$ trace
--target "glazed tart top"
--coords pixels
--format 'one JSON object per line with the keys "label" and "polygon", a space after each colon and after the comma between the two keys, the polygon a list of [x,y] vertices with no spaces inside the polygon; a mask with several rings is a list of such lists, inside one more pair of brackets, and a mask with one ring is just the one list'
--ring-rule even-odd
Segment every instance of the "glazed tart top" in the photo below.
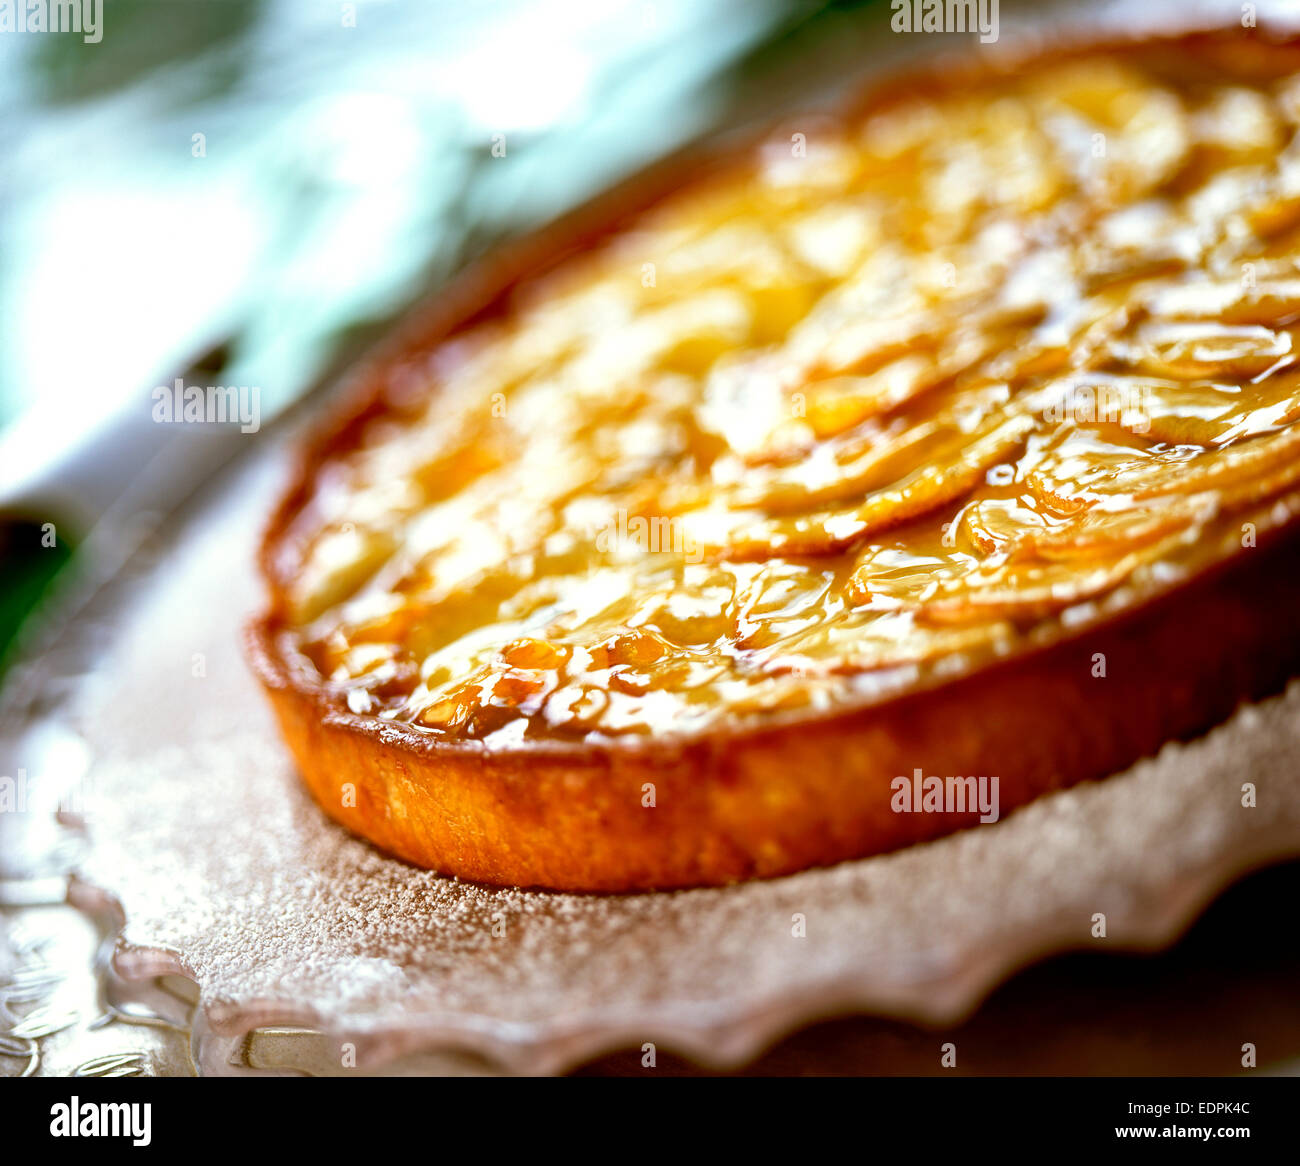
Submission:
{"label": "glazed tart top", "polygon": [[542,737],[573,741],[705,731],[723,724],[845,707],[982,665],[1124,611],[1231,554],[1291,517],[1300,471],[1300,138],[1300,54],[1292,47],[1214,39],[1074,54],[903,90],[848,115],[796,123],[634,217],[599,245],[514,288],[500,311],[442,341],[404,369],[400,398],[315,466],[307,495],[270,547],[276,614],[303,670],[340,709],[408,724],[435,737],[513,746]]}

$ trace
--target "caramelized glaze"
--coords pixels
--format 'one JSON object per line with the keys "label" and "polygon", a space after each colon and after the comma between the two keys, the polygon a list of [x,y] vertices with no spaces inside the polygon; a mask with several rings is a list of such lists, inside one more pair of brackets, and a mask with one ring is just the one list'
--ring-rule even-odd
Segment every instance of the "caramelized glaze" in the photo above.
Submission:
{"label": "caramelized glaze", "polygon": [[1185,61],[1151,50],[1100,51],[889,103],[773,136],[724,173],[680,189],[601,244],[516,289],[504,311],[437,346],[403,388],[403,403],[322,465],[281,550],[282,620],[340,708],[490,745],[683,733],[882,697],[1031,647],[1125,610],[1234,553],[1291,516],[1300,473],[1300,249],[1300,60],[1254,50]]}

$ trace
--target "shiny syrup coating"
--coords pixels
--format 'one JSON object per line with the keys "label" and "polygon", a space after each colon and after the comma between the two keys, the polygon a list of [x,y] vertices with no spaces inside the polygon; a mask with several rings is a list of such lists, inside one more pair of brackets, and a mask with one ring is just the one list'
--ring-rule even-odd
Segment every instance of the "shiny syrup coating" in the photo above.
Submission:
{"label": "shiny syrup coating", "polygon": [[1291,49],[1224,45],[1190,55],[1163,49],[1097,50],[871,106],[861,113],[777,133],[724,173],[679,189],[604,242],[515,289],[506,310],[434,347],[406,395],[415,405],[370,422],[357,443],[330,456],[286,534],[291,563],[282,614],[302,658],[340,708],[502,748],[541,738],[575,741],[686,733],[883,698],[1028,648],[1142,602],[1290,519],[1300,481],[1300,138],[1300,60]]}

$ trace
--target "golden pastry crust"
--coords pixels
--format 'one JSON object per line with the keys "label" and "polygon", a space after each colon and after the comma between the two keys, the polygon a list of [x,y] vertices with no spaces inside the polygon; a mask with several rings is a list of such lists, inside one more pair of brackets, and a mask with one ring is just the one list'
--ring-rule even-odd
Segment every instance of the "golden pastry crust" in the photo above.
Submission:
{"label": "golden pastry crust", "polygon": [[[1061,53],[1017,75],[972,68],[925,74],[867,99],[840,123],[877,137],[953,133],[916,127],[935,111],[987,119],[992,85],[1016,97],[996,115],[1034,142],[1024,109],[1110,119],[1115,162],[1101,178],[1044,174],[1031,143],[1004,206],[951,208],[935,187],[912,248],[960,258],[979,285],[948,296],[942,275],[912,314],[867,313],[799,344],[799,330],[850,278],[781,274],[792,251],[844,242],[824,206],[847,189],[857,207],[889,193],[856,178],[828,191],[842,158],[823,156],[817,214],[796,202],[777,210],[804,232],[770,254],[756,234],[738,276],[734,213],[725,263],[753,310],[739,325],[716,280],[693,287],[689,326],[654,340],[656,388],[587,450],[579,426],[609,404],[572,389],[574,488],[552,499],[539,477],[535,543],[515,542],[448,587],[446,532],[458,502],[479,482],[491,514],[532,483],[509,476],[531,438],[490,427],[445,436],[484,403],[534,399],[562,414],[565,394],[514,366],[475,386],[473,360],[520,348],[541,368],[560,358],[535,348],[556,331],[527,332],[527,315],[610,285],[609,260],[677,231],[731,196],[754,151],[676,159],[479,267],[415,318],[356,376],[351,405],[310,445],[262,548],[272,604],[249,633],[250,653],[309,789],[329,815],[397,855],[447,873],[488,883],[608,891],[718,884],[876,853],[975,823],[978,812],[896,813],[893,782],[904,775],[997,775],[1002,814],[1045,791],[1108,773],[1223,718],[1238,700],[1274,690],[1300,661],[1291,593],[1300,465],[1291,448],[1300,384],[1291,379],[1290,205],[1280,137],[1300,51],[1240,37],[1198,36],[1152,46]],[[759,360],[812,353],[750,446],[714,376],[727,359]],[[1064,260],[1075,281],[1066,342],[1050,342],[1062,303],[1008,303],[1009,267],[970,251],[975,244]],[[629,549],[571,535],[575,498],[626,533],[638,517],[687,542]],[[1238,228],[1215,209],[1209,182],[1255,175],[1243,209],[1254,248],[1226,251]],[[656,454],[638,472],[593,479],[632,462],[646,442],[604,455],[601,444],[636,423]],[[721,577],[745,617],[709,624],[702,599]],[[573,616],[595,579],[619,601],[596,620]],[[681,290],[636,299],[636,324],[672,309]],[[612,347],[614,390],[631,399],[648,373],[621,371]],[[770,615],[775,592],[797,597],[793,624]],[[1167,209],[1135,224],[1115,219],[1160,198]],[[829,448],[838,467],[830,482],[807,471]],[[416,556],[408,549],[430,516],[436,537]],[[1218,232],[1191,260],[1186,247],[1209,223]],[[878,237],[863,244],[864,266],[889,249]],[[564,534],[565,553],[547,558],[541,539]],[[430,404],[434,382],[453,397],[441,415]],[[1190,78],[1169,105],[1170,67]],[[742,397],[740,412],[763,423],[759,399]],[[683,409],[696,440],[674,446]],[[1229,264],[1250,265],[1254,280],[1223,278]],[[684,281],[692,264],[669,260],[665,274]],[[391,485],[363,466],[400,466]]]}

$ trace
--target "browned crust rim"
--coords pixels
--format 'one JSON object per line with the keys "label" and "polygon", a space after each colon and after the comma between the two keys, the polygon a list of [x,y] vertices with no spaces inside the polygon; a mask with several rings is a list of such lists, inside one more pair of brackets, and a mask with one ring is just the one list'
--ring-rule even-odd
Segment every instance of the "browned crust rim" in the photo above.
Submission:
{"label": "browned crust rim", "polygon": [[[368,421],[388,409],[388,377],[396,367],[501,309],[515,286],[607,236],[680,185],[683,173],[698,177],[727,169],[758,133],[739,141],[695,145],[623,183],[567,216],[481,261],[420,307],[346,379],[344,403],[307,442],[260,546],[260,564],[271,593],[271,608],[248,627],[247,648],[309,787],[329,814],[397,855],[468,878],[497,883],[591,890],[620,890],[710,884],[783,873],[937,836],[974,820],[972,815],[879,815],[883,782],[920,764],[929,772],[964,773],[1012,762],[1010,808],[1050,789],[1113,771],[1175,739],[1201,731],[1228,714],[1238,700],[1274,691],[1300,664],[1300,617],[1236,619],[1233,651],[1188,652],[1186,629],[1246,596],[1262,602],[1300,561],[1300,515],[1268,534],[1249,555],[1235,554],[1124,610],[972,672],[931,680],[900,695],[864,698],[834,710],[663,738],[573,743],[542,740],[507,749],[442,740],[413,726],[345,712],[295,664],[285,646],[275,552],[293,519],[310,497],[319,465],[353,444]],[[980,59],[958,53],[877,82],[839,112],[883,108],[919,91],[951,90],[1008,70],[1024,59],[1062,59],[1147,45],[1196,50],[1234,40],[1296,50],[1300,38],[1233,29],[1155,37],[1115,36],[1048,52],[1035,43]],[[387,804],[351,813],[338,807],[331,765],[354,777],[394,766],[423,789],[434,810],[452,795],[469,806],[469,818],[436,839],[404,836]],[[730,835],[693,786],[746,787],[760,772],[769,775],[744,795],[760,801],[769,793],[773,758],[792,795],[779,814],[732,822]],[[647,830],[644,810],[630,817],[609,798],[615,785],[625,794],[652,777],[667,781],[672,795],[696,808],[694,821]],[[831,769],[837,762],[866,783],[841,806],[847,828],[828,837],[825,806],[799,800],[814,793],[844,795],[843,783],[819,790],[809,771]],[[1087,705],[1077,691],[1094,651],[1131,660],[1142,672]],[[454,839],[467,822],[485,838],[489,810],[505,825],[543,827],[557,854],[542,854],[524,833],[497,846]],[[623,834],[627,854],[558,855],[560,848],[589,843],[591,826]],[[1176,710],[1144,698],[1144,693],[1218,679],[1219,687]],[[586,805],[581,831],[571,834],[545,813],[548,796]],[[1088,707],[1072,724],[1033,710],[1042,698]],[[866,741],[874,743],[869,774],[851,762]],[[1093,746],[1079,738],[1084,724],[1091,726]],[[662,850],[657,860],[636,839]],[[1281,595],[1264,617],[1278,617]],[[679,815],[658,813],[660,825]]]}

